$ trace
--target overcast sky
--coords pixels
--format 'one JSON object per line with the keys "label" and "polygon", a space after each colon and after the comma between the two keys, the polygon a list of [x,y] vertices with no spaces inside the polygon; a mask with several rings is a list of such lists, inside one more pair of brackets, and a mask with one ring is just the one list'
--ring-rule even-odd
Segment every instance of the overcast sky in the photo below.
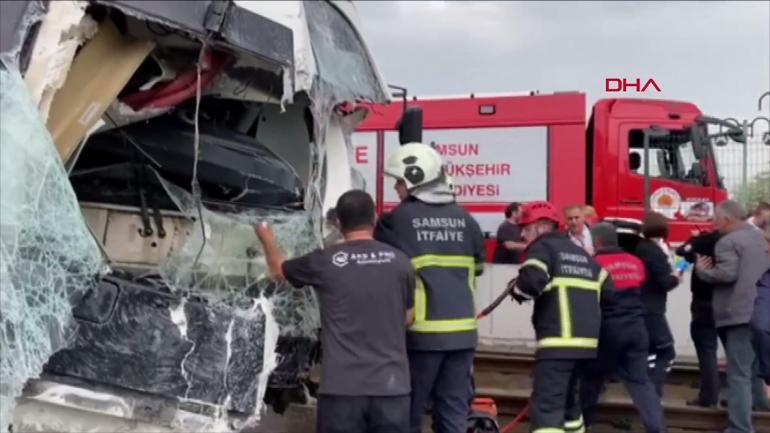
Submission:
{"label": "overcast sky", "polygon": [[[406,86],[411,94],[422,95],[528,91],[537,89],[544,93],[566,90],[577,90],[587,93],[589,102],[619,94],[605,92],[605,77],[653,78],[662,89],[661,93],[645,93],[637,96],[685,100],[696,103],[704,112],[722,117],[752,118],[758,115],[757,102],[759,96],[770,89],[770,2],[684,2],[680,3],[634,2],[483,2],[431,1],[398,2],[360,1],[357,5],[362,21],[364,36],[388,83]],[[770,112],[770,99],[765,98],[764,115]]]}

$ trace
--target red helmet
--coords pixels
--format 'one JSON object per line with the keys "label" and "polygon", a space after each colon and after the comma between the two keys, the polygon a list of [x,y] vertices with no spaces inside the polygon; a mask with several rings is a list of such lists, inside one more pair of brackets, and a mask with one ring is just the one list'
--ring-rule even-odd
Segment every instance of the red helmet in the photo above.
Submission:
{"label": "red helmet", "polygon": [[536,201],[534,202],[525,203],[522,208],[519,220],[519,225],[527,225],[535,222],[539,220],[544,219],[554,222],[556,224],[560,224],[560,220],[559,215],[555,207],[551,203],[544,201]]}

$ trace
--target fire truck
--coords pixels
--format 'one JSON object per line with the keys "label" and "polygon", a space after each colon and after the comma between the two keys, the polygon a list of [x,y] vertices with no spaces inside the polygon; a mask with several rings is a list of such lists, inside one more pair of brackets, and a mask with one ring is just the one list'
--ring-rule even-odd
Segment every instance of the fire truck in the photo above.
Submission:
{"label": "fire truck", "polygon": [[[362,174],[367,189],[375,198],[380,213],[393,208],[398,200],[391,181],[383,177],[383,165],[389,153],[399,145],[398,123],[405,110],[421,109],[423,118],[423,142],[430,143],[444,156],[446,172],[453,178],[458,202],[474,215],[490,238],[503,218],[506,205],[515,201],[549,200],[560,208],[574,204],[591,204],[600,217],[641,219],[646,209],[662,213],[670,219],[671,241],[675,243],[685,240],[692,231],[710,226],[715,204],[727,198],[728,194],[720,177],[713,144],[717,137],[727,136],[736,141],[744,140],[739,131],[717,119],[704,116],[695,104],[676,101],[632,99],[603,99],[593,104],[590,117],[586,116],[586,94],[577,92],[542,94],[530,92],[525,94],[436,98],[414,98],[369,107],[369,113],[352,138],[354,165]],[[720,126],[721,132],[713,133]]]}

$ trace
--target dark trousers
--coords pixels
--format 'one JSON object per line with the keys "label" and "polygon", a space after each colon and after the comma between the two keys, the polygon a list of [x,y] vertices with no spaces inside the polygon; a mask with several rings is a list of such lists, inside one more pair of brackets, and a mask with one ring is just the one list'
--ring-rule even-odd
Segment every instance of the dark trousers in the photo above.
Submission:
{"label": "dark trousers", "polygon": [[690,327],[690,332],[697,354],[699,366],[700,386],[698,398],[698,402],[703,406],[715,405],[718,403],[720,386],[718,365],[717,361],[718,339],[718,335],[717,330],[711,317],[701,318],[694,315]]}
{"label": "dark trousers", "polygon": [[674,347],[674,341],[664,314],[650,314],[643,316],[649,339],[648,360],[648,367],[649,375],[659,396],[663,398],[663,391],[667,376],[673,366],[674,360],[676,355]]}
{"label": "dark trousers", "polygon": [[472,369],[475,349],[454,351],[409,351],[409,358],[412,390],[410,432],[415,433],[421,432],[422,426],[422,419],[428,402],[432,400],[433,432],[438,433],[465,433],[467,429],[470,406],[473,397],[472,380]]}
{"label": "dark trousers", "polygon": [[591,426],[593,419],[593,414],[608,373],[616,372],[623,382],[638,412],[647,433],[659,433],[665,431],[661,401],[649,377],[647,369],[648,343],[648,337],[643,323],[640,322],[634,326],[611,330],[602,334],[598,358],[586,363],[580,387],[580,400],[585,426]]}
{"label": "dark trousers", "polygon": [[410,399],[409,395],[401,396],[346,396],[320,395],[318,402],[318,409],[316,429],[317,433],[407,433],[409,426],[409,417]]}
{"label": "dark trousers", "polygon": [[758,371],[759,375],[764,381],[766,385],[770,386],[770,332],[756,327],[752,327],[753,337],[753,343],[758,363]]}
{"label": "dark trousers", "polygon": [[727,361],[727,375],[728,389],[727,393],[728,407],[728,428],[725,433],[753,433],[751,416],[752,406],[752,369],[755,358],[752,342],[752,335],[750,325],[742,325],[718,328],[719,336],[725,349]]}
{"label": "dark trousers", "polygon": [[765,372],[763,374],[763,362],[767,363],[767,359],[770,354],[767,353],[770,348],[767,344],[769,342],[761,340],[770,337],[770,333],[767,332],[761,333],[756,329],[751,327],[752,337],[752,346],[754,350],[755,358],[752,367],[752,399],[754,411],[770,411],[770,400],[767,395],[765,385],[768,380]]}
{"label": "dark trousers", "polygon": [[530,404],[529,416],[530,420],[530,431],[535,432],[541,429],[552,429],[568,432],[584,432],[584,426],[577,397],[577,384],[580,378],[583,360],[553,359],[540,359],[535,361],[533,388]]}

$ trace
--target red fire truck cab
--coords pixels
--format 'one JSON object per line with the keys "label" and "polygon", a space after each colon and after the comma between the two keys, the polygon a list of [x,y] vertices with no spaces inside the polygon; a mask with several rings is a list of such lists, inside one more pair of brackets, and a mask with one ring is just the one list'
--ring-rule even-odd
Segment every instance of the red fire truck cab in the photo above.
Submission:
{"label": "red fire truck cab", "polygon": [[[447,172],[454,180],[458,203],[474,214],[485,232],[494,234],[507,204],[514,201],[549,200],[560,208],[574,204],[592,204],[600,217],[642,218],[646,206],[667,216],[671,222],[671,242],[682,242],[692,230],[709,226],[715,203],[728,198],[718,174],[707,124],[720,121],[704,117],[696,106],[686,102],[632,99],[605,99],[597,102],[587,123],[585,93],[570,92],[545,95],[533,94],[512,96],[412,99],[407,104],[423,110],[423,142],[432,143],[443,156]],[[399,145],[397,125],[405,106],[400,101],[385,105],[371,106],[367,117],[353,136],[355,165],[363,175],[367,189],[376,199],[379,211],[386,211],[398,204],[392,181],[383,177],[383,164],[390,151]]]}

